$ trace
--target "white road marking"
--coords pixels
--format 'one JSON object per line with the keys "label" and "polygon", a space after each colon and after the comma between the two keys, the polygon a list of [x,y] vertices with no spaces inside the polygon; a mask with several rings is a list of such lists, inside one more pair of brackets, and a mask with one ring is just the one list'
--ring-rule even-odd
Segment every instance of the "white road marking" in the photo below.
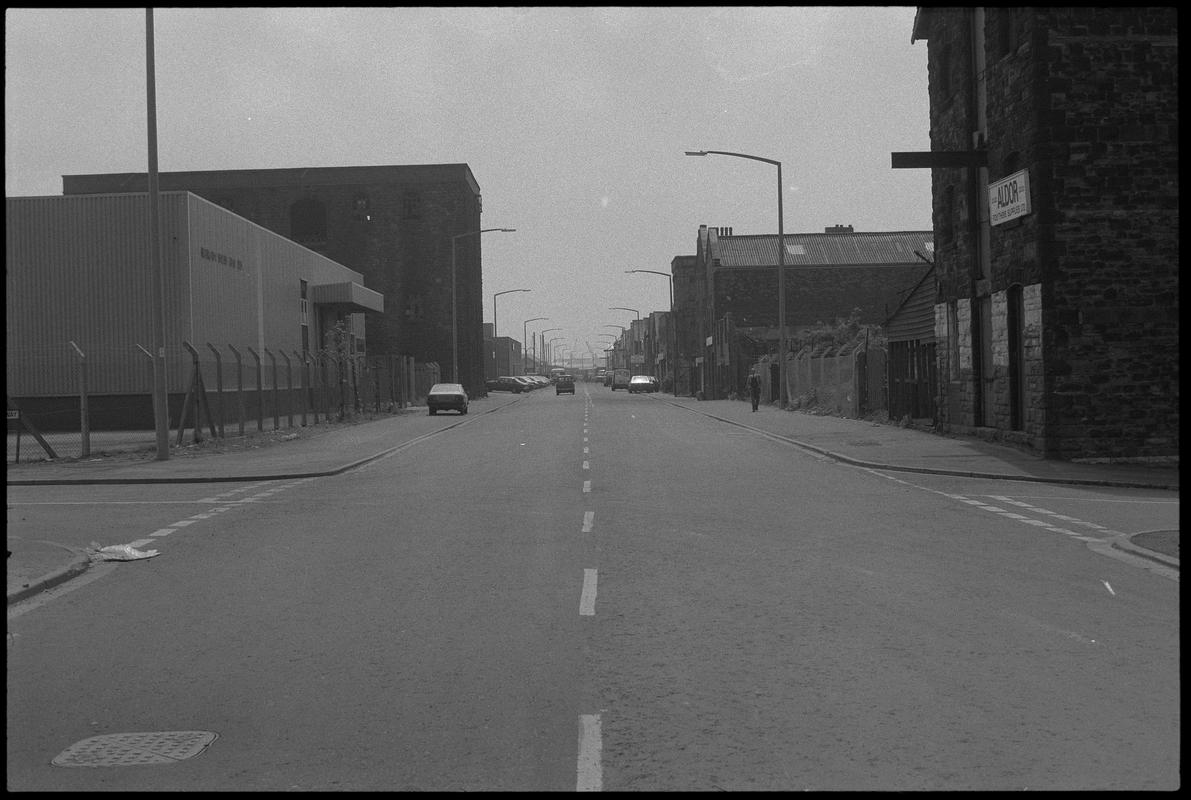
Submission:
{"label": "white road marking", "polygon": [[583,450],[584,455],[589,454],[589,449],[588,447],[584,447]]}
{"label": "white road marking", "polygon": [[1101,581],[1110,593],[1111,594],[1115,596],[1115,592],[1107,581]]}
{"label": "white road marking", "polygon": [[589,461],[585,460],[582,463],[582,468],[585,470],[589,469]]}
{"label": "white road marking", "polygon": [[583,487],[582,491],[586,493],[590,493],[591,489],[591,480],[587,480],[583,482]]}
{"label": "white road marking", "polygon": [[580,610],[579,612],[581,616],[594,616],[595,611],[594,609],[597,591],[597,569],[584,569],[584,579],[580,602]]}
{"label": "white road marking", "polygon": [[587,533],[592,531],[594,523],[594,511],[586,511],[584,514],[583,524],[581,532]]}
{"label": "white road marking", "polygon": [[176,531],[174,528],[163,528],[165,529],[160,529],[149,534],[151,536],[166,536]]}
{"label": "white road marking", "polygon": [[597,792],[602,791],[602,753],[601,718],[599,714],[579,716],[579,735],[576,791],[588,791]]}

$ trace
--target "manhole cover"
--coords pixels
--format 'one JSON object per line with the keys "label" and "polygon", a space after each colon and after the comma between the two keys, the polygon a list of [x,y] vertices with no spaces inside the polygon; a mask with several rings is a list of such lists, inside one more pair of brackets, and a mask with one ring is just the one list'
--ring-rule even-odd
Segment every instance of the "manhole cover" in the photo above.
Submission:
{"label": "manhole cover", "polygon": [[70,746],[51,761],[53,765],[65,767],[100,767],[169,764],[196,756],[217,738],[217,733],[202,731],[170,731],[109,734],[87,738]]}

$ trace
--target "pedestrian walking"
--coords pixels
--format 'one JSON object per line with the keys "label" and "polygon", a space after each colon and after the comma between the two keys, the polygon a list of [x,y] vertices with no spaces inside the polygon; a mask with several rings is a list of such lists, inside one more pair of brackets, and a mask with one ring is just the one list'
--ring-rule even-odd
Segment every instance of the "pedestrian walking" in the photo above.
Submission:
{"label": "pedestrian walking", "polygon": [[761,380],[754,367],[750,372],[747,382],[747,386],[751,400],[753,413],[757,411],[759,404],[761,388]]}

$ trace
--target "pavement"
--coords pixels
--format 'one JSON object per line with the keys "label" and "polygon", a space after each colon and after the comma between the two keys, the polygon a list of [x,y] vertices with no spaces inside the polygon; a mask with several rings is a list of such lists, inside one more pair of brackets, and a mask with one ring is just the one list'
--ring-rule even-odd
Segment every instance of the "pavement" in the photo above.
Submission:
{"label": "pavement", "polygon": [[[640,400],[666,403],[734,425],[747,427],[845,464],[894,471],[1073,485],[1152,489],[1179,492],[1178,465],[1090,464],[1045,460],[1015,448],[968,437],[954,437],[897,425],[818,415],[764,405],[755,413],[747,401],[727,400],[704,401],[655,393]],[[8,486],[197,483],[215,483],[294,479],[335,475],[353,469],[430,436],[424,424],[413,425],[411,415],[425,416],[425,409],[416,407],[368,421],[266,431],[193,445],[172,446],[170,459],[157,460],[155,445],[132,452],[94,453],[88,458],[7,465]],[[54,531],[52,541],[23,530],[19,507],[8,506],[8,601],[10,605],[82,574],[97,561],[93,531]],[[1118,536],[1111,546],[1179,570],[1178,530],[1161,530]],[[494,394],[472,401],[469,416],[439,415],[434,431],[473,420],[478,414],[493,413],[512,403],[541,401],[540,395]],[[579,384],[594,395],[609,390],[597,384]],[[105,541],[102,546],[126,543]]]}

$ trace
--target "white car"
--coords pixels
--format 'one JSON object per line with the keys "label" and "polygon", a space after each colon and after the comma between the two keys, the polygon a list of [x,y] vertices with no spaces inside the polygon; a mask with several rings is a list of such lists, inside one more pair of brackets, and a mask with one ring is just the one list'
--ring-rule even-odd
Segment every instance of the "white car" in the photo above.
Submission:
{"label": "white car", "polygon": [[457,383],[439,383],[432,386],[427,395],[427,404],[429,411],[429,415],[434,416],[438,411],[452,409],[463,415],[468,414],[468,397],[462,385]]}

